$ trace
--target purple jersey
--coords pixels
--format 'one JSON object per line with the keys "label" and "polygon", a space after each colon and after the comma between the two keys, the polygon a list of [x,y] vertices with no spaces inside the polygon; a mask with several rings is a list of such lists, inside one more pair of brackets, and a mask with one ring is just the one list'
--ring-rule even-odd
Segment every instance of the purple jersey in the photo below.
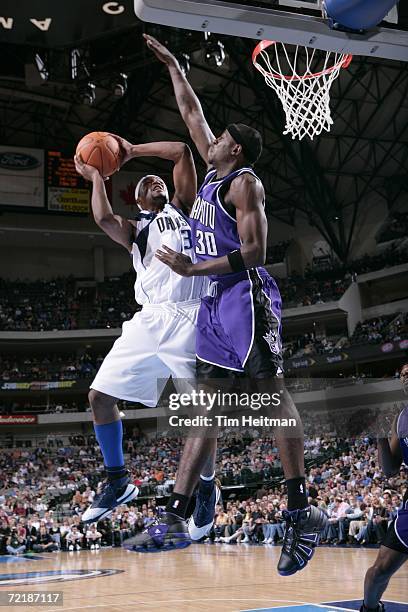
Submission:
{"label": "purple jersey", "polygon": [[[208,172],[198,193],[190,215],[193,239],[193,245],[195,250],[197,261],[201,261],[224,256],[234,250],[241,248],[241,242],[238,233],[236,219],[226,210],[223,197],[233,179],[241,174],[248,173],[256,177],[254,171],[248,166],[237,170],[216,181],[216,169]],[[230,282],[236,277],[237,281],[243,278],[247,278],[247,272],[225,274],[221,276],[209,276],[212,281],[226,281]]]}
{"label": "purple jersey", "polygon": [[[197,377],[214,378],[225,376],[225,371],[245,373],[254,379],[274,376],[280,372],[282,364],[281,341],[281,300],[278,288],[275,282],[262,267],[241,272],[212,276],[211,295],[202,298],[197,324],[197,340],[196,349],[198,360]],[[234,211],[228,211],[223,200],[232,180],[239,175],[246,173],[256,176],[251,168],[243,167],[218,180],[216,170],[210,171],[206,176],[203,184],[199,191],[191,213],[191,222],[193,245],[197,260],[202,261],[224,256],[241,247]]]}

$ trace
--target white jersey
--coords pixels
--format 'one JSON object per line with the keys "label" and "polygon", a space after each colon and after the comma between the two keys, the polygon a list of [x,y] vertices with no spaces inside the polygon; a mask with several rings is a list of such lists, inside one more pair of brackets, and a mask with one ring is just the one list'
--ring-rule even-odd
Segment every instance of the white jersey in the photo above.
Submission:
{"label": "white jersey", "polygon": [[167,203],[162,211],[156,215],[147,211],[141,211],[140,218],[137,222],[136,235],[132,248],[133,265],[137,276],[135,286],[135,299],[140,305],[183,302],[198,299],[207,294],[208,278],[203,276],[183,277],[172,271],[169,267],[158,260],[155,256],[156,251],[165,244],[175,251],[180,252],[190,257],[192,261],[196,261],[192,243],[191,231],[188,219],[182,212],[171,203]]}

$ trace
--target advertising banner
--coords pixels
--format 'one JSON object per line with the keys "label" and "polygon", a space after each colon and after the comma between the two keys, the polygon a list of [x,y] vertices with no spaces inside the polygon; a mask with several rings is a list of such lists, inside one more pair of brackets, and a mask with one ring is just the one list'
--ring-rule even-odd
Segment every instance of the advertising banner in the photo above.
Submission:
{"label": "advertising banner", "polygon": [[29,425],[37,423],[37,415],[24,415],[20,414],[18,415],[0,415],[0,425]]}
{"label": "advertising banner", "polygon": [[45,201],[44,192],[44,152],[39,149],[26,148],[7,146],[0,146],[0,206],[44,208]]}

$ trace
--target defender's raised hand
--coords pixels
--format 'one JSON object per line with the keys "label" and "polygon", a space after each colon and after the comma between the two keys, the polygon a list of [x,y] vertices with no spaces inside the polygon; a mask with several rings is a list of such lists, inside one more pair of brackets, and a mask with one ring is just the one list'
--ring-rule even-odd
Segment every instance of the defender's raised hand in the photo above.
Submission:
{"label": "defender's raised hand", "polygon": [[177,60],[173,54],[163,45],[159,41],[153,37],[147,34],[143,34],[143,36],[146,41],[148,47],[156,56],[160,61],[169,66],[174,65],[178,66]]}
{"label": "defender's raised hand", "polygon": [[120,149],[120,168],[131,159],[135,157],[134,152],[134,146],[130,142],[123,138],[115,134],[109,134],[118,142]]}

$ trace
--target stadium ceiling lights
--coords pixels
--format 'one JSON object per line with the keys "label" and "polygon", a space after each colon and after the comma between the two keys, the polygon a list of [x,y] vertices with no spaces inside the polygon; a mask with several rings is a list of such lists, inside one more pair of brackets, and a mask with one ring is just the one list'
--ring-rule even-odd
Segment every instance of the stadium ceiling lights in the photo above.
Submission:
{"label": "stadium ceiling lights", "polygon": [[204,48],[205,53],[204,58],[207,64],[214,66],[221,67],[225,60],[226,56],[224,47],[223,43],[213,37],[210,32],[204,32],[205,39]]}
{"label": "stadium ceiling lights", "polygon": [[120,73],[111,80],[111,88],[114,96],[119,98],[123,97],[126,93],[128,88],[128,75],[124,73]]}
{"label": "stadium ceiling lights", "polygon": [[92,82],[88,82],[84,87],[79,90],[78,98],[80,103],[88,106],[92,106],[95,102],[96,98],[96,85]]}

